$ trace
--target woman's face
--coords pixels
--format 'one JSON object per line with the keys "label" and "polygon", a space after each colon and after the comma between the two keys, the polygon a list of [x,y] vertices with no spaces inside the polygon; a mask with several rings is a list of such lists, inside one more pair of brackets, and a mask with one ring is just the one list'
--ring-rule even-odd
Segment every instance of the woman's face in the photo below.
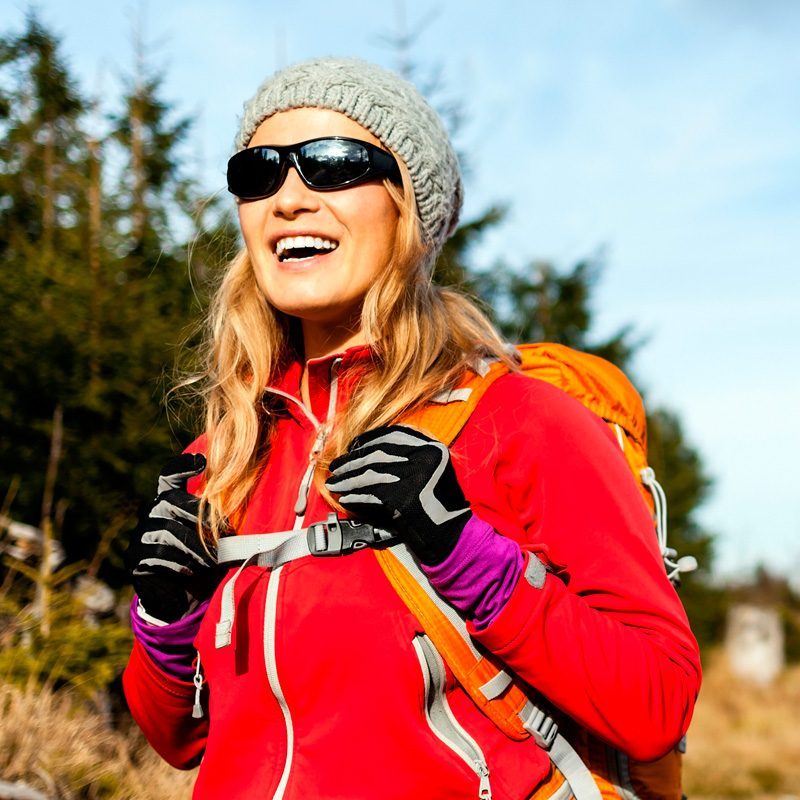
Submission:
{"label": "woman's face", "polygon": [[[290,166],[284,183],[274,195],[260,200],[243,202],[238,206],[241,229],[259,287],[275,308],[302,321],[318,327],[350,327],[356,324],[365,293],[389,263],[393,249],[398,218],[398,209],[380,180],[332,191],[316,191],[305,185],[294,168]],[[315,108],[304,108],[281,112],[267,119],[258,127],[249,145],[288,145],[323,136],[345,136],[380,145],[379,141],[364,128],[339,112]],[[311,237],[324,247],[314,255],[294,261],[288,246],[299,244],[288,240],[298,236]]]}

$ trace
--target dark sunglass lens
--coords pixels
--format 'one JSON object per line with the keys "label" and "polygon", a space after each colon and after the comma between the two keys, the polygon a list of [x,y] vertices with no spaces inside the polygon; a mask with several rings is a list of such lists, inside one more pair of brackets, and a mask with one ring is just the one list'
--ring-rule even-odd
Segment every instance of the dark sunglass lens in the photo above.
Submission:
{"label": "dark sunglass lens", "polygon": [[228,165],[227,178],[229,191],[238,197],[244,199],[251,199],[264,197],[274,192],[277,187],[280,170],[280,158],[278,152],[268,147],[252,147],[239,152],[230,159]]}
{"label": "dark sunglass lens", "polygon": [[370,165],[369,155],[365,147],[356,142],[331,139],[311,142],[303,146],[298,153],[298,158],[305,180],[311,185],[317,188],[332,188],[345,185],[363,176],[369,171]]}

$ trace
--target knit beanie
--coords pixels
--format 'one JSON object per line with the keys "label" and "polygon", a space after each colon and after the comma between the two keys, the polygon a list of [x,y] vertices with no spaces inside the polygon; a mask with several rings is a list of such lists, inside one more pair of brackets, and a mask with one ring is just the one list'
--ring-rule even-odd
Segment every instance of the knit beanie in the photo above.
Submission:
{"label": "knit beanie", "polygon": [[391,71],[358,59],[328,57],[310,60],[285,68],[266,80],[245,107],[235,145],[237,151],[245,148],[260,124],[275,113],[296,108],[315,107],[338,111],[360,124],[403,160],[410,174],[423,237],[431,249],[430,263],[456,228],[462,203],[463,190],[458,160],[442,122],[436,113],[413,85]]}

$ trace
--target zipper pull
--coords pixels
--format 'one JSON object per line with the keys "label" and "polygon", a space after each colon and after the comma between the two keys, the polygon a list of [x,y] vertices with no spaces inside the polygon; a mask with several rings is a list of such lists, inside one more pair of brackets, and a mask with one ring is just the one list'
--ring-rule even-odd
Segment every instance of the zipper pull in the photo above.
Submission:
{"label": "zipper pull", "polygon": [[201,660],[199,650],[197,654],[196,669],[193,681],[195,688],[195,697],[192,715],[193,719],[201,719],[204,715],[200,699],[201,695],[201,691],[204,681],[201,672]]}
{"label": "zipper pull", "polygon": [[309,456],[309,463],[300,484],[294,510],[296,516],[301,517],[305,514],[307,503],[308,495],[314,474],[317,458],[322,450],[328,434],[328,426],[325,424],[319,427]]}
{"label": "zipper pull", "polygon": [[489,779],[489,775],[490,773],[487,765],[481,761],[475,761],[475,768],[480,777],[479,796],[480,800],[492,800],[492,794]]}

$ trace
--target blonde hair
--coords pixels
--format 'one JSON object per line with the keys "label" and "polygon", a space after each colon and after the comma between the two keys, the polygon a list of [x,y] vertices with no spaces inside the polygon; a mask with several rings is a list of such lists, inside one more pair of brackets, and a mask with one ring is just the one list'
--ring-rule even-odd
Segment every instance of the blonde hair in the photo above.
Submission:
{"label": "blonde hair", "polygon": [[[390,263],[365,295],[361,313],[361,330],[367,344],[374,350],[373,366],[354,387],[346,408],[336,418],[317,466],[315,484],[327,501],[336,506],[323,484],[331,460],[343,452],[356,434],[392,422],[458,381],[476,356],[496,357],[515,367],[498,332],[473,302],[459,291],[434,285],[431,280],[431,252],[422,242],[410,176],[402,160],[397,158],[402,177],[402,191],[386,180],[385,185],[398,209],[394,251]],[[242,249],[229,263],[208,313],[200,374],[193,380],[201,389],[205,410],[205,429],[208,436],[206,477],[201,503],[208,507],[212,539],[217,540],[228,519],[234,524],[244,509],[269,451],[274,422],[264,390],[273,381],[291,353],[290,319],[270,305],[257,283],[246,249]]]}

